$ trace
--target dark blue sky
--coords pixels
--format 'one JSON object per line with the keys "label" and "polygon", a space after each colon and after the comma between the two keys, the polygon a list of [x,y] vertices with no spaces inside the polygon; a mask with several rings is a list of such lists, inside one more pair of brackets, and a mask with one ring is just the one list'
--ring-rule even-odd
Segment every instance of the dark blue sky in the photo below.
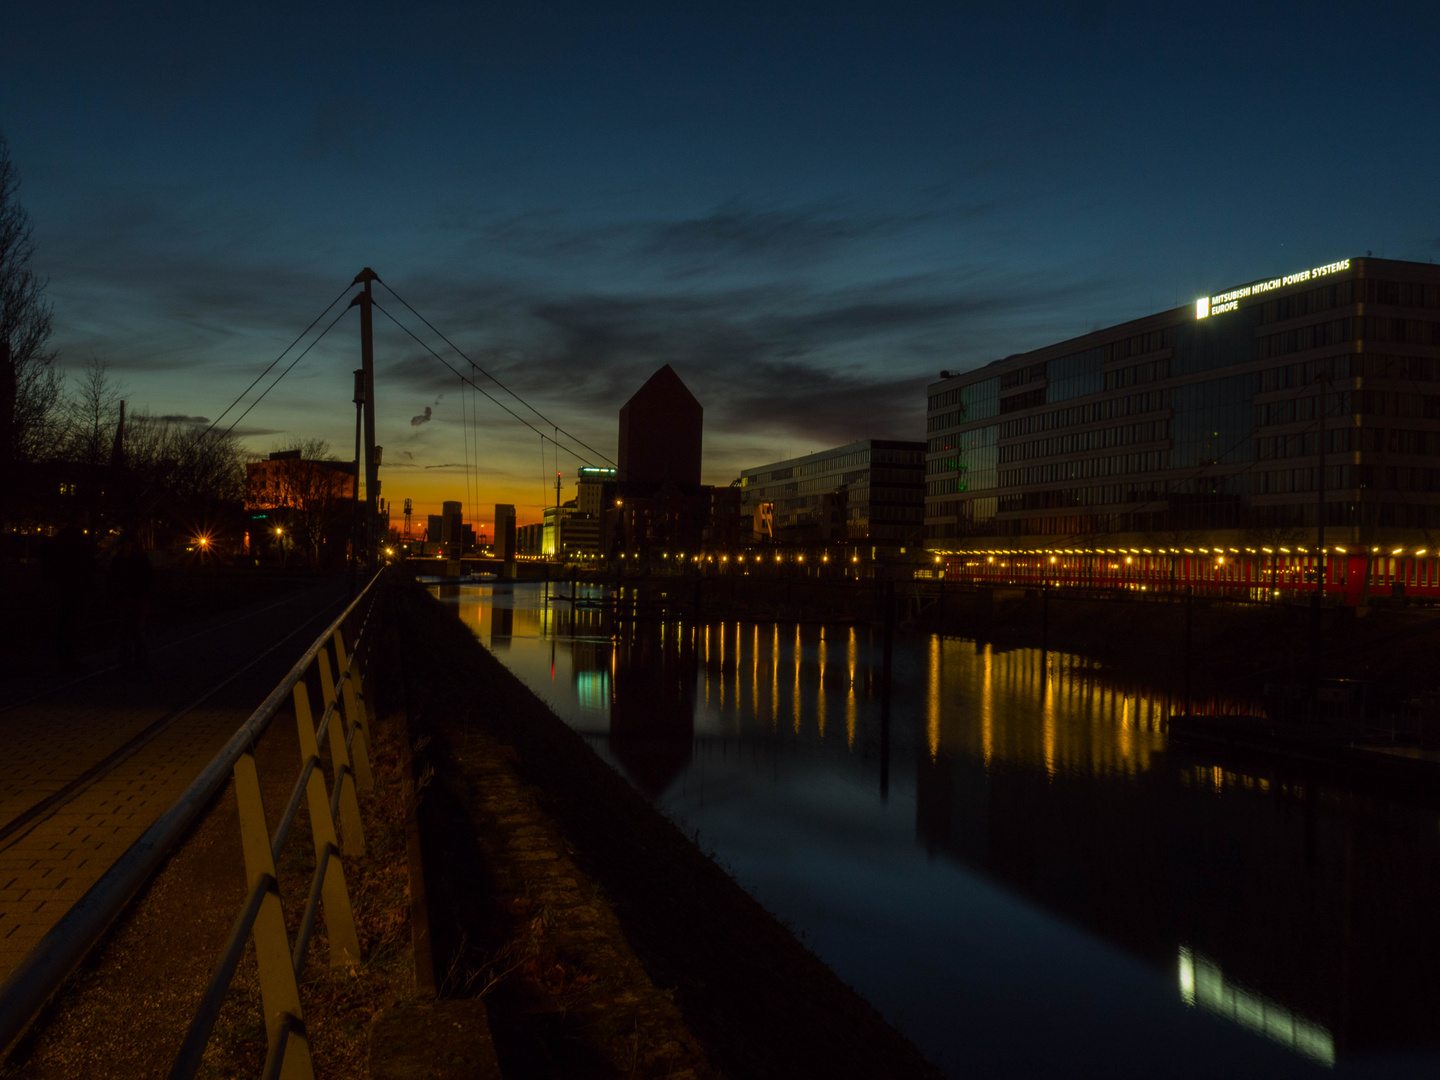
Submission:
{"label": "dark blue sky", "polygon": [[[922,438],[926,380],[1252,280],[1358,254],[1429,260],[1440,254],[1438,16],[1434,4],[982,5],[222,5],[99,5],[52,2],[7,13],[0,43],[0,123],[22,175],[67,366],[106,359],[138,405],[162,414],[214,416],[367,264],[474,357],[588,442],[613,457],[617,408],[656,366],[670,361],[706,407],[706,480],[725,484],[745,466],[869,436]],[[466,498],[463,470],[422,468],[464,461],[458,381],[379,317],[377,392],[389,498]],[[354,312],[241,425],[253,450],[316,433],[347,455],[354,431],[348,380],[359,354]],[[478,504],[515,500],[530,520],[543,500],[539,439],[482,401]]]}

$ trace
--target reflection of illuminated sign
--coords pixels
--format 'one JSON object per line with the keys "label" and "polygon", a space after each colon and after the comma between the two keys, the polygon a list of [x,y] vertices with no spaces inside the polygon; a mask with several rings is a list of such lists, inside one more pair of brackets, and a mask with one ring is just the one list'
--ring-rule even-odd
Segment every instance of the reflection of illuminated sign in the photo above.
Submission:
{"label": "reflection of illuminated sign", "polygon": [[579,671],[575,675],[577,701],[582,709],[598,711],[607,711],[610,704],[610,687],[609,672],[603,669],[595,671]]}
{"label": "reflection of illuminated sign", "polygon": [[1179,987],[1182,1000],[1188,1006],[1199,1006],[1229,1019],[1324,1065],[1333,1066],[1336,1060],[1333,1036],[1327,1029],[1304,1018],[1271,1000],[1228,981],[1217,964],[1182,945],[1179,951]]}
{"label": "reflection of illuminated sign", "polygon": [[1352,261],[1347,259],[1280,277],[1258,282],[1220,294],[1196,300],[1196,318],[1199,319],[1237,309],[1241,300],[1276,289],[1300,283],[1349,269]]}

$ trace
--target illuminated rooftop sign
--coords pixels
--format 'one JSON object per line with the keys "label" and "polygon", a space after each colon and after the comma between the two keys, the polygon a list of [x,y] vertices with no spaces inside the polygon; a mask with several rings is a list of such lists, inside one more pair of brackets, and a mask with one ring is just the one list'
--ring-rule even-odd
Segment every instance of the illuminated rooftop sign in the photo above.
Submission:
{"label": "illuminated rooftop sign", "polygon": [[1237,309],[1240,300],[1276,289],[1300,283],[1349,269],[1351,265],[1350,258],[1283,276],[1258,282],[1231,291],[1196,300],[1196,318],[1199,319]]}

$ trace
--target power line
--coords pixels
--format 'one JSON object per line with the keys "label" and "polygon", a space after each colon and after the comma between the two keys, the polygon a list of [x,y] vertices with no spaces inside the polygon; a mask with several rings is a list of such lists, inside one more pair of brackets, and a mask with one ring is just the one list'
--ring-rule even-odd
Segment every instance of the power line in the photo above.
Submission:
{"label": "power line", "polygon": [[458,354],[468,362],[472,368],[478,371],[546,423],[601,459],[615,465],[614,461],[585,443],[572,433],[560,427],[488,371],[477,364],[457,346],[416,310],[387,283],[382,280],[379,282],[409,310]]}
{"label": "power line", "polygon": [[344,316],[349,311],[348,306],[305,348],[245,410],[226,430],[225,435],[229,435],[234,429],[265,397],[328,333]]}
{"label": "power line", "polygon": [[465,513],[469,517],[472,506],[470,490],[471,486],[469,435],[467,408],[467,390],[463,380],[460,387],[461,391],[462,417],[462,435],[464,442],[465,480],[466,484]]}
{"label": "power line", "polygon": [[[274,359],[230,405],[215,418],[202,434],[201,438],[210,433],[219,423],[280,361],[288,352],[314,328],[345,294],[351,286],[347,284],[329,305]],[[229,430],[233,430],[234,423]]]}
{"label": "power line", "polygon": [[[372,299],[371,303],[432,356],[440,362],[465,383],[477,391],[525,426],[540,436],[542,440],[550,440],[586,464],[590,464],[590,460],[583,454],[553,439],[470,379],[421,339],[377,302]],[[611,460],[597,453],[603,460]]]}

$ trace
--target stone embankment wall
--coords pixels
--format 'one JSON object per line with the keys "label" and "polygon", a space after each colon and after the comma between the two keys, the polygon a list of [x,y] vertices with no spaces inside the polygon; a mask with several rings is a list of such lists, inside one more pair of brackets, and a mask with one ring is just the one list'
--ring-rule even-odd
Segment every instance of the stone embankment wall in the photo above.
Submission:
{"label": "stone embankment wall", "polygon": [[402,644],[406,705],[416,757],[431,929],[441,994],[484,994],[502,1075],[534,1076],[935,1078],[940,1075],[915,1048],[629,785],[477,642],[451,609],[435,601],[417,584],[403,583],[392,598]]}

